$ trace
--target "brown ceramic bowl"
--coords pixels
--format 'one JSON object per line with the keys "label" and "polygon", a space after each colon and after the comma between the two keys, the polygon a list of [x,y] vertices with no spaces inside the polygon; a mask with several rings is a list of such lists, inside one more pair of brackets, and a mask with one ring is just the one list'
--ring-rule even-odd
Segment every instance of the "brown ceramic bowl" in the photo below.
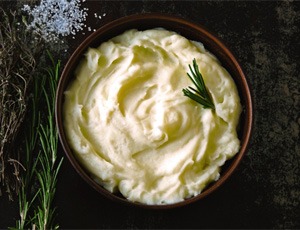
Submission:
{"label": "brown ceramic bowl", "polygon": [[[116,20],[103,26],[84,40],[72,55],[66,65],[61,76],[57,92],[56,105],[56,119],[60,140],[63,148],[68,158],[75,169],[82,178],[91,186],[104,196],[118,202],[148,208],[153,208],[160,209],[173,208],[189,204],[199,200],[207,196],[217,189],[227,180],[237,167],[245,153],[249,142],[252,126],[252,105],[251,96],[247,81],[242,69],[236,59],[226,46],[215,36],[199,25],[185,20],[181,18],[166,15],[156,14],[140,14],[125,17]],[[85,169],[81,165],[74,156],[66,139],[66,135],[63,126],[63,118],[62,113],[64,98],[64,93],[69,83],[74,77],[73,73],[83,55],[86,51],[88,47],[97,47],[103,42],[115,36],[120,34],[129,29],[136,29],[143,30],[157,27],[161,27],[178,33],[191,40],[199,41],[203,43],[207,50],[211,52],[220,60],[222,64],[229,72],[236,83],[243,108],[238,132],[241,143],[240,151],[222,167],[221,176],[219,180],[209,185],[201,194],[178,203],[165,205],[149,205],[130,202],[119,194],[113,194],[107,191],[93,180]]]}

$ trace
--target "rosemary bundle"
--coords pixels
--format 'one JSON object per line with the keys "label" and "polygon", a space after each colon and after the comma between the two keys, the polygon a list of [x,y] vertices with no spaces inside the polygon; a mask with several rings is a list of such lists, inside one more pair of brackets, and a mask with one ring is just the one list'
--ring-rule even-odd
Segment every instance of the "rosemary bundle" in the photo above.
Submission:
{"label": "rosemary bundle", "polygon": [[39,192],[39,188],[33,188],[36,182],[35,174],[38,161],[36,160],[37,156],[37,148],[39,140],[38,132],[41,122],[41,114],[39,108],[41,101],[43,91],[39,89],[46,87],[45,86],[45,78],[36,76],[34,80],[34,85],[30,99],[28,105],[29,111],[31,111],[31,116],[25,120],[25,126],[23,130],[23,135],[25,140],[24,157],[22,160],[22,162],[26,171],[23,173],[21,175],[22,186],[19,193],[19,204],[20,218],[16,224],[16,229],[23,229],[28,228],[31,224],[29,220],[29,210],[32,214],[32,206]]}
{"label": "rosemary bundle", "polygon": [[[60,62],[55,63],[50,54],[49,55],[51,60],[52,66],[46,69],[46,74],[36,77],[34,81],[33,95],[29,105],[31,109],[32,117],[28,120],[24,135],[25,139],[25,151],[26,159],[23,165],[28,169],[22,176],[23,186],[20,191],[19,200],[20,218],[16,223],[16,229],[25,229],[29,228],[36,229],[57,229],[58,225],[54,224],[55,210],[53,206],[53,201],[56,190],[57,177],[62,161],[57,159],[57,154],[58,136],[54,118],[55,108],[55,100],[56,90],[58,83],[59,76]],[[41,106],[46,103],[46,107]]]}
{"label": "rosemary bundle", "polygon": [[4,188],[10,199],[13,199],[14,195],[17,194],[21,185],[20,174],[22,167],[20,160],[20,152],[15,148],[20,128],[25,116],[27,108],[27,104],[30,94],[30,90],[36,67],[36,59],[42,46],[40,40],[34,39],[31,33],[27,31],[23,24],[18,23],[16,12],[7,13],[0,7],[0,123],[0,196]]}
{"label": "rosemary bundle", "polygon": [[55,120],[55,104],[56,90],[58,85],[60,65],[60,60],[56,64],[49,53],[52,64],[52,67],[46,69],[47,73],[46,83],[46,87],[43,87],[43,99],[45,99],[46,105],[46,120],[39,127],[39,141],[41,145],[41,151],[38,157],[38,167],[35,167],[35,173],[39,183],[40,189],[37,194],[38,202],[37,209],[35,210],[34,223],[38,229],[57,229],[59,226],[54,224],[54,218],[55,210],[52,203],[55,195],[58,172],[62,163],[63,158],[57,162],[57,157],[58,135]]}

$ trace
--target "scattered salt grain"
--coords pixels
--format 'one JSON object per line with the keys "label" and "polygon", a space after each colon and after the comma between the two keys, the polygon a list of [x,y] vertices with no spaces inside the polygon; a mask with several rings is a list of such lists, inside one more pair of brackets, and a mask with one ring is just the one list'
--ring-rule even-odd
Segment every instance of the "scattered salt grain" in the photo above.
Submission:
{"label": "scattered salt grain", "polygon": [[80,9],[81,3],[80,4],[81,0],[41,0],[40,4],[32,8],[28,5],[23,5],[23,11],[33,18],[30,24],[28,24],[28,27],[38,34],[48,42],[54,41],[58,41],[60,36],[74,35],[78,32],[82,30],[86,26],[84,23],[88,14],[86,11],[88,11],[88,8]]}
{"label": "scattered salt grain", "polygon": [[96,13],[94,13],[94,17],[96,18],[103,19],[101,18],[106,16],[106,13],[101,14],[103,15],[99,15]]}

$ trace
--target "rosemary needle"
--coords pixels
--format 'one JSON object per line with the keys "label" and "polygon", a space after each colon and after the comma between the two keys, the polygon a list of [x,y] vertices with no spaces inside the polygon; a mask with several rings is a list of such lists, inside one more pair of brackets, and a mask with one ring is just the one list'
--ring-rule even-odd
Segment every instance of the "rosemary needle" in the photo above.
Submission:
{"label": "rosemary needle", "polygon": [[194,88],[189,86],[188,88],[183,89],[183,91],[184,95],[197,102],[203,106],[203,108],[209,108],[214,110],[215,108],[213,101],[205,85],[202,75],[199,70],[198,66],[195,59],[193,59],[193,69],[190,64],[189,67],[191,74],[187,73],[188,77],[189,77],[196,87],[196,89]]}

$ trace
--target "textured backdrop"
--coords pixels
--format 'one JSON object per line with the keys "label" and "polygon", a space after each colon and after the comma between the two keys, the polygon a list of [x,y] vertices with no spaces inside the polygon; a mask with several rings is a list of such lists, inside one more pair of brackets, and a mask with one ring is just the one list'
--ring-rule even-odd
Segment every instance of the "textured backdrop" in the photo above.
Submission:
{"label": "textured backdrop", "polygon": [[[158,211],[141,209],[118,205],[101,197],[80,178],[65,158],[59,178],[55,203],[57,207],[57,220],[61,228],[166,228],[170,229],[183,228],[300,228],[300,142],[299,138],[300,110],[299,43],[300,1],[173,1],[87,1],[81,6],[89,8],[89,15],[86,29],[75,36],[66,38],[64,44],[55,47],[64,63],[84,37],[102,25],[120,17],[136,13],[147,12],[160,12],[176,15],[203,25],[223,40],[226,45],[233,51],[243,68],[252,89],[254,108],[254,128],[251,143],[248,151],[238,169],[226,184],[214,193],[205,199],[191,205],[179,209]],[[0,228],[14,226],[18,211],[18,202],[8,202],[6,197],[0,197]],[[9,7],[15,6],[14,1],[0,1],[0,6]],[[59,154],[63,155],[61,148]]]}

